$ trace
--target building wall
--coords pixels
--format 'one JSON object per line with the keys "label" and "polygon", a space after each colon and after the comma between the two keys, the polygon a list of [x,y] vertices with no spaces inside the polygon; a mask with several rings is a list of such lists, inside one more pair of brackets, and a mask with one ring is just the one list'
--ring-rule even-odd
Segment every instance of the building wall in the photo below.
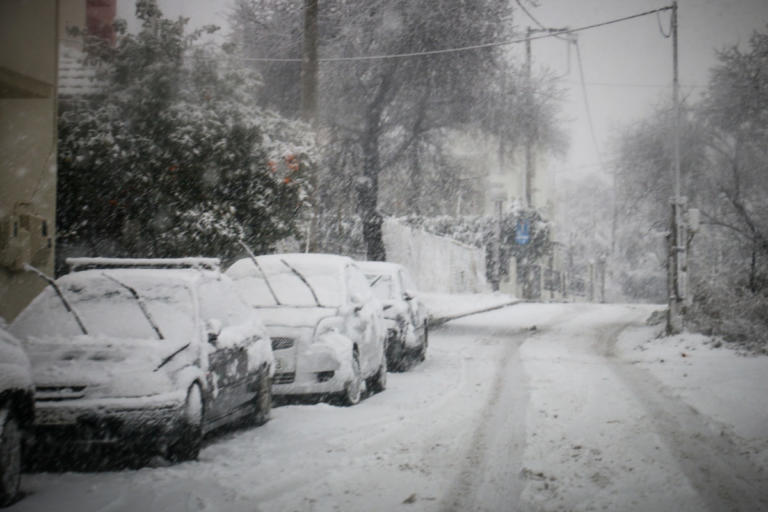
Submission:
{"label": "building wall", "polygon": [[29,263],[49,274],[53,274],[56,194],[56,101],[58,23],[57,2],[52,0],[1,0],[0,5],[0,316],[9,322],[43,289],[44,282],[22,268],[23,263]]}

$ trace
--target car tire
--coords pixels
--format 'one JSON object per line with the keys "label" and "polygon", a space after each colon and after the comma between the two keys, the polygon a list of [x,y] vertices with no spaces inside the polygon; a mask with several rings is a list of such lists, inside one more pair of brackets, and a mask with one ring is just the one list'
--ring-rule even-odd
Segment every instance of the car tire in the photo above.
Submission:
{"label": "car tire", "polygon": [[8,506],[17,498],[19,489],[21,469],[21,448],[22,436],[19,424],[12,412],[8,410],[4,411],[0,411],[0,418],[4,418],[1,428],[0,443],[0,506]]}
{"label": "car tire", "polygon": [[[389,371],[400,372],[404,371],[407,367],[406,358],[406,350],[405,343],[403,338],[404,334],[400,334],[389,343],[386,360],[387,361],[386,366]],[[401,330],[400,333],[405,332]]]}
{"label": "car tire", "polygon": [[351,361],[352,373],[352,379],[344,385],[345,386],[342,398],[342,404],[346,406],[353,406],[360,402],[362,391],[362,379],[358,353],[354,350]]}
{"label": "car tire", "polygon": [[368,388],[374,393],[380,393],[386,389],[387,381],[387,369],[386,356],[383,352],[382,357],[382,361],[375,375],[369,379],[368,383]]}
{"label": "car tire", "polygon": [[419,357],[419,361],[423,362],[426,358],[426,354],[428,346],[428,332],[429,334],[428,323],[426,319],[424,322],[424,340],[422,345],[420,349]]}
{"label": "car tire", "polygon": [[254,405],[253,424],[259,426],[264,424],[269,421],[272,407],[272,383],[269,374],[269,368],[265,367],[261,373],[259,379],[258,390],[257,395],[254,400]]}
{"label": "car tire", "polygon": [[168,447],[167,454],[167,458],[173,462],[179,462],[197,459],[201,447],[203,434],[202,433],[204,406],[201,389],[199,384],[196,383],[189,387],[181,419],[181,432],[177,439]]}

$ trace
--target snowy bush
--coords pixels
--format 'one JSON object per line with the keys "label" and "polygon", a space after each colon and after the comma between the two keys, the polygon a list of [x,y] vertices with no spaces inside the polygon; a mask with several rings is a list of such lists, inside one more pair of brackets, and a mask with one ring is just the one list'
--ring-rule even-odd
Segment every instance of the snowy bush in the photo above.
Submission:
{"label": "snowy bush", "polygon": [[65,246],[89,247],[92,255],[169,257],[200,254],[230,258],[240,253],[237,241],[244,240],[256,251],[265,251],[278,240],[294,233],[309,190],[306,175],[315,157],[314,138],[309,127],[258,107],[255,96],[259,84],[258,77],[228,62],[228,56],[214,46],[200,42],[203,34],[214,30],[211,26],[186,35],[185,19],[165,20],[152,0],[138,0],[136,13],[143,25],[138,35],[127,34],[119,23],[115,47],[98,40],[85,40],[91,65],[97,65],[105,88],[99,95],[63,103],[59,123],[59,184],[58,207],[59,242]]}

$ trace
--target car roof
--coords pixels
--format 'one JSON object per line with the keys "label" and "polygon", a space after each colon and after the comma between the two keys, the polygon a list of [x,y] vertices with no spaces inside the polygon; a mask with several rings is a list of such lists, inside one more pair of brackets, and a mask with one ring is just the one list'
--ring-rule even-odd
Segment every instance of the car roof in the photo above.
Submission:
{"label": "car roof", "polygon": [[368,261],[358,261],[358,266],[364,271],[372,271],[382,273],[393,273],[403,267],[400,264],[392,262]]}
{"label": "car roof", "polygon": [[350,257],[332,254],[318,253],[283,253],[281,254],[275,254],[256,256],[260,260],[265,260],[284,259],[289,262],[295,261],[307,265],[311,265],[314,263],[321,265],[336,264],[340,265],[349,263],[354,261]]}
{"label": "car roof", "polygon": [[57,281],[67,282],[86,281],[91,279],[100,278],[105,274],[119,279],[123,278],[128,279],[144,278],[159,282],[174,282],[187,285],[191,287],[203,280],[216,279],[222,275],[218,272],[198,269],[160,268],[102,268],[98,269],[91,269],[78,271],[63,275]]}

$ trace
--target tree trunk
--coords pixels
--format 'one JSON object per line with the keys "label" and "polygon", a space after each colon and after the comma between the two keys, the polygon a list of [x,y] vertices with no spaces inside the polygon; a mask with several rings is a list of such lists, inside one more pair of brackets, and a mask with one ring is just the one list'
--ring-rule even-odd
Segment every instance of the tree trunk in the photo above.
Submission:
{"label": "tree trunk", "polygon": [[386,257],[382,234],[382,227],[383,219],[377,208],[378,194],[378,175],[380,167],[380,159],[378,138],[379,132],[379,121],[378,116],[369,116],[367,128],[363,136],[362,144],[363,154],[363,179],[358,185],[358,201],[362,223],[364,240],[366,245],[366,258],[371,261],[385,261]]}
{"label": "tree trunk", "polygon": [[419,145],[418,140],[413,143],[411,148],[410,177],[411,190],[409,196],[409,204],[405,206],[409,211],[416,215],[422,214],[420,202],[422,191],[423,176],[419,156]]}

